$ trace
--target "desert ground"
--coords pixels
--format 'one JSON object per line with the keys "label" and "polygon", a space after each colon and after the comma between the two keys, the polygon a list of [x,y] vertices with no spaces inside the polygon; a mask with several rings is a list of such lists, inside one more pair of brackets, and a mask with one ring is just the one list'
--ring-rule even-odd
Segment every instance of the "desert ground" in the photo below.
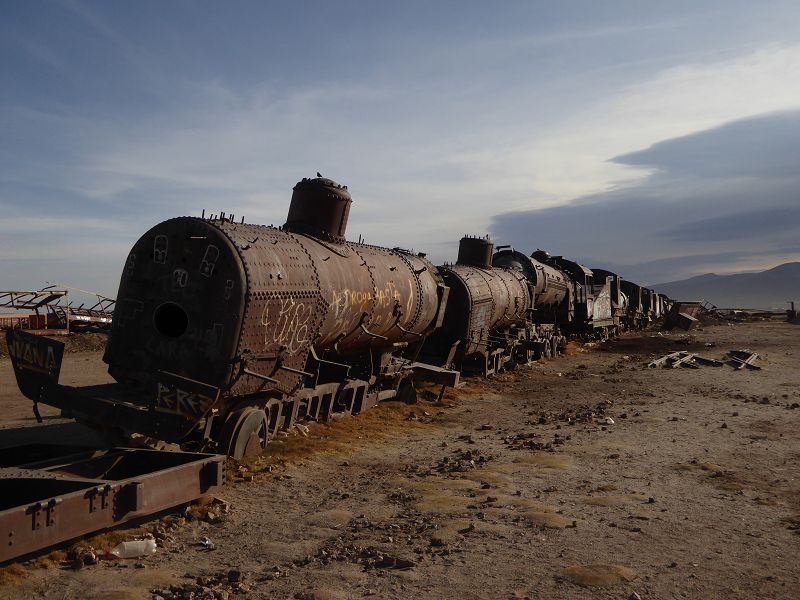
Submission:
{"label": "desert ground", "polygon": [[[800,598],[800,479],[800,326],[777,322],[712,325],[689,333],[644,332],[599,345],[573,346],[565,357],[533,364],[488,380],[471,379],[437,405],[434,394],[424,391],[418,405],[387,403],[357,417],[297,430],[271,444],[264,456],[230,466],[230,482],[215,502],[173,511],[136,529],[124,529],[78,542],[100,549],[148,530],[160,541],[157,553],[145,559],[107,560],[74,571],[66,554],[69,546],[0,568],[0,595],[4,598],[75,598],[115,600],[146,598],[614,598]],[[45,423],[36,424],[27,401],[17,392],[9,361],[0,359],[0,447],[31,440],[87,440],[87,431],[44,407]],[[687,369],[647,368],[649,360],[680,349],[720,359],[732,348],[759,352],[761,371],[724,366]],[[61,382],[79,384],[107,380],[99,351],[68,354]],[[214,549],[199,543],[205,536]]]}

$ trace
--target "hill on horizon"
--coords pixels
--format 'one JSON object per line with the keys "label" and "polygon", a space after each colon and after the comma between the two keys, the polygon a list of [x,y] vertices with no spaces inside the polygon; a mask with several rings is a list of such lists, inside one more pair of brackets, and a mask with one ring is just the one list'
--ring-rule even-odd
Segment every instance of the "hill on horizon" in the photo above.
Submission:
{"label": "hill on horizon", "polygon": [[706,300],[721,308],[787,309],[790,299],[800,304],[800,262],[789,262],[761,272],[721,275],[710,273],[689,278],[684,280],[655,284],[650,287],[678,301]]}

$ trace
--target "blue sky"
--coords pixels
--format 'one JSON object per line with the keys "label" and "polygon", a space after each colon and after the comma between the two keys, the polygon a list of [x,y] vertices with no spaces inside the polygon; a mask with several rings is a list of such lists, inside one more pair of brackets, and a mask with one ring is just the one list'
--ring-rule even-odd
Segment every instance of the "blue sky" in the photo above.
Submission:
{"label": "blue sky", "polygon": [[[425,250],[438,262],[452,259],[462,234],[485,234],[528,251],[541,247],[598,266],[613,266],[632,279],[650,283],[702,273],[760,269],[800,257],[800,219],[795,220],[800,180],[786,157],[800,157],[800,6],[795,2],[454,2],[261,2],[5,0],[0,33],[0,289],[40,287],[48,280],[114,295],[125,255],[138,236],[161,219],[208,210],[232,212],[254,222],[283,224],[294,182],[318,171],[349,186],[354,198],[348,235],[374,243]],[[758,235],[740,226],[758,216]]]}

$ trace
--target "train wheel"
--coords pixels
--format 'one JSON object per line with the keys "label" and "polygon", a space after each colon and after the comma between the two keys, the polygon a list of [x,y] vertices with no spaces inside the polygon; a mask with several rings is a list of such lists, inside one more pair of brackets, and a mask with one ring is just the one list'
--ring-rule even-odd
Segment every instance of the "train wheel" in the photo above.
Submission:
{"label": "train wheel", "polygon": [[266,414],[263,410],[253,407],[245,407],[230,414],[224,425],[221,433],[220,448],[234,459],[240,459],[244,457],[257,455],[265,448],[269,438],[269,425]]}

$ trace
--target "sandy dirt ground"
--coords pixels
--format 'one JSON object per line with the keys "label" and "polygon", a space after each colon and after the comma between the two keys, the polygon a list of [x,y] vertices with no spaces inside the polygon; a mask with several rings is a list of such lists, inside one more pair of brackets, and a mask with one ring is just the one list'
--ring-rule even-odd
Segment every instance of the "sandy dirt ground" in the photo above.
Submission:
{"label": "sandy dirt ground", "polygon": [[[0,569],[0,596],[7,598],[74,598],[124,600],[142,598],[293,598],[297,599],[392,598],[800,598],[800,479],[800,326],[765,322],[707,327],[691,334],[647,334],[628,337],[485,381],[473,380],[438,404],[426,399],[412,406],[388,402],[360,416],[328,425],[312,425],[306,438],[299,430],[271,445],[266,455],[242,465],[231,464],[231,483],[220,495],[229,505],[226,513],[219,505],[170,514],[146,526],[161,541],[158,553],[145,559],[105,560],[77,571],[68,568],[63,551]],[[0,361],[0,400],[4,409],[0,447],[22,438],[79,436],[81,429],[48,413],[50,420],[39,426],[29,416],[30,405],[15,390],[8,361]],[[760,352],[762,370],[735,370],[729,366],[694,369],[647,369],[650,359],[685,348],[715,359],[742,347]],[[68,355],[63,379],[77,384],[105,376],[99,353]],[[133,530],[114,531],[115,540],[135,535]],[[83,542],[102,548],[109,536]],[[215,544],[212,551],[198,543],[205,536]]]}

